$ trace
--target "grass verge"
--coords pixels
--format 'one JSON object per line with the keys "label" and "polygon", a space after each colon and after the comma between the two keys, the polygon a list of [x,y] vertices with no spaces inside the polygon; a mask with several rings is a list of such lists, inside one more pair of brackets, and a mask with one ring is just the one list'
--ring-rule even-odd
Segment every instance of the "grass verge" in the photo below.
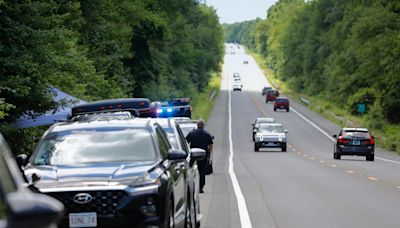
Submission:
{"label": "grass verge", "polygon": [[222,76],[218,73],[214,73],[211,78],[207,87],[205,91],[201,92],[195,97],[192,99],[191,103],[193,111],[192,112],[192,119],[203,119],[207,121],[212,110],[214,106],[214,102],[216,97],[218,96],[220,89],[221,82]]}
{"label": "grass verge", "polygon": [[[400,125],[390,124],[383,121],[369,120],[365,116],[355,116],[350,114],[347,110],[340,106],[321,97],[315,96],[309,96],[292,90],[287,84],[276,77],[272,70],[266,67],[265,60],[262,56],[247,49],[246,52],[253,56],[257,63],[260,67],[270,83],[291,99],[296,101],[305,105],[310,109],[320,114],[329,120],[343,127],[368,127],[375,137],[376,145],[379,147],[387,149],[391,151],[396,151],[400,156]],[[304,99],[310,102],[308,104],[304,102]]]}

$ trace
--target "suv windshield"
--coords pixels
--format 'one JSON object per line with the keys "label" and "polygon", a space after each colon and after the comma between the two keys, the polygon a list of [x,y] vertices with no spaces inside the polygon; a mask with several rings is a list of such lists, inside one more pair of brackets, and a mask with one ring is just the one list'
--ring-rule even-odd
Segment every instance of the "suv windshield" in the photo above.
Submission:
{"label": "suv windshield", "polygon": [[33,160],[33,165],[72,165],[88,163],[109,162],[144,161],[156,159],[156,154],[150,133],[146,129],[132,128],[103,128],[101,129],[82,129],[70,131],[54,132],[49,133],[41,143]]}
{"label": "suv windshield", "polygon": [[268,119],[267,118],[265,119],[257,119],[256,124],[269,123],[274,123],[274,120],[272,118]]}
{"label": "suv windshield", "polygon": [[261,126],[260,124],[259,131],[265,131],[275,133],[283,133],[284,131],[282,125],[272,125],[262,124]]}

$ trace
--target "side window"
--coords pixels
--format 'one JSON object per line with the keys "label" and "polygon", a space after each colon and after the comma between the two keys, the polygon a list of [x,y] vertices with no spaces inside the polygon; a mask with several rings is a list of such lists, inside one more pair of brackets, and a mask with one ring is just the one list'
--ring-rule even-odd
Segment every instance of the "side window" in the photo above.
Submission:
{"label": "side window", "polygon": [[159,127],[156,127],[156,131],[157,139],[160,151],[163,157],[166,158],[168,154],[168,152],[171,147],[165,135],[162,130],[161,131]]}
{"label": "side window", "polygon": [[185,137],[178,124],[174,123],[176,124],[176,128],[178,132],[179,135],[178,139],[179,137],[179,142],[182,146],[182,148],[188,155],[189,151],[190,151],[186,140]]}
{"label": "side window", "polygon": [[3,200],[3,196],[0,196],[0,221],[3,220],[7,219],[6,218],[6,205],[4,201]]}
{"label": "side window", "polygon": [[[16,183],[15,183],[12,175],[9,169],[3,153],[4,152],[0,151],[0,221],[5,219],[7,214],[6,205],[5,200],[4,202],[5,197],[8,193],[15,192],[17,189]],[[1,144],[0,146],[0,150],[2,150],[5,148],[1,148]]]}

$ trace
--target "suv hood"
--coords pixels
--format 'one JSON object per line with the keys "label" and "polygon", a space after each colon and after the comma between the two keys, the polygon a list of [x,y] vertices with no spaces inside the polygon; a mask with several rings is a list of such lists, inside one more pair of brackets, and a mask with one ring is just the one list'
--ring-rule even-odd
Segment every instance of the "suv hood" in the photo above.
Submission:
{"label": "suv hood", "polygon": [[32,182],[32,177],[35,173],[41,179],[34,184],[39,189],[43,188],[60,187],[74,187],[97,186],[103,186],[118,185],[121,181],[125,181],[130,178],[142,176],[155,169],[159,162],[160,161],[149,161],[145,162],[126,163],[122,164],[120,163],[92,164],[88,164],[72,166],[68,165],[54,166],[33,166],[25,170],[25,175],[30,183]]}

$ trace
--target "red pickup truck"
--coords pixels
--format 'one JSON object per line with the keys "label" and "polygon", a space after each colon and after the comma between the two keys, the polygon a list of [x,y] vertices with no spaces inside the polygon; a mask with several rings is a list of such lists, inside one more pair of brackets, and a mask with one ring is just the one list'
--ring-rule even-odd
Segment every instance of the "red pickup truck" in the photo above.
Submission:
{"label": "red pickup truck", "polygon": [[289,100],[287,98],[283,97],[277,97],[274,104],[274,111],[276,111],[278,109],[286,109],[287,112],[289,112]]}
{"label": "red pickup truck", "polygon": [[279,91],[277,90],[269,90],[266,95],[266,101],[264,102],[268,103],[268,101],[275,101],[278,96],[279,98]]}

